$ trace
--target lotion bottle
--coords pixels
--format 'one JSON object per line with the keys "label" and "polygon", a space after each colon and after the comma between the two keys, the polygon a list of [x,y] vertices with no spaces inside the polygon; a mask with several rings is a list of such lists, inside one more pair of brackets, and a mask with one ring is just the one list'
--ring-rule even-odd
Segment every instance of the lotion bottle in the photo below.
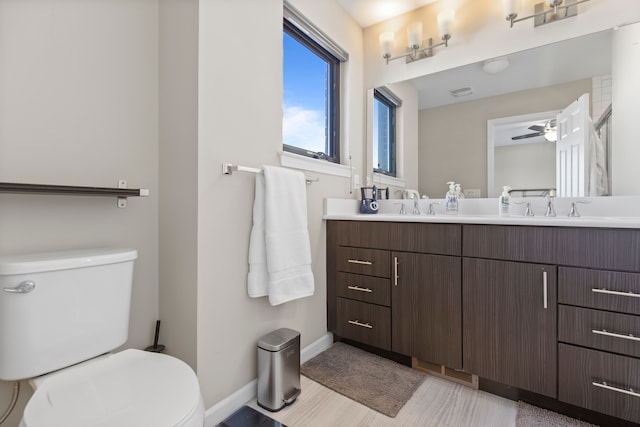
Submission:
{"label": "lotion bottle", "polygon": [[508,186],[504,186],[503,191],[500,197],[499,198],[499,215],[501,216],[505,216],[509,215],[510,211],[510,199],[509,190],[512,188]]}
{"label": "lotion bottle", "polygon": [[451,182],[446,183],[449,185],[449,190],[446,194],[445,199],[445,212],[450,213],[456,213],[458,209],[457,204],[457,198],[455,192],[455,182]]}

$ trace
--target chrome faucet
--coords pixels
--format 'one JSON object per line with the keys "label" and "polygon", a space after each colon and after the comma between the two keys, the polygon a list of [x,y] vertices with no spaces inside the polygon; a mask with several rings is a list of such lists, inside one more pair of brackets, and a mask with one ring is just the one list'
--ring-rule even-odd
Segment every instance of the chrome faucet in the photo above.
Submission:
{"label": "chrome faucet", "polygon": [[591,202],[587,200],[578,200],[576,201],[571,202],[571,207],[568,216],[571,217],[580,217],[576,204],[578,203],[587,204]]}
{"label": "chrome faucet", "polygon": [[523,215],[524,216],[530,217],[534,216],[534,213],[529,202],[521,201],[516,201],[515,204],[525,204],[525,209]]}
{"label": "chrome faucet", "polygon": [[428,210],[427,215],[436,215],[436,212],[434,208],[434,204],[435,205],[441,204],[438,202],[432,202],[428,204],[430,205],[429,206]]}
{"label": "chrome faucet", "polygon": [[526,216],[530,217],[534,216],[534,213],[532,209],[531,208],[530,203],[527,202],[526,205],[525,210],[523,215]]}
{"label": "chrome faucet", "polygon": [[419,200],[418,198],[414,198],[414,205],[412,213],[414,215],[420,215],[421,213],[419,207]]}
{"label": "chrome faucet", "polygon": [[553,199],[554,197],[549,195],[548,197],[547,195],[547,205],[545,215],[547,217],[556,217],[556,213],[555,210],[553,203]]}

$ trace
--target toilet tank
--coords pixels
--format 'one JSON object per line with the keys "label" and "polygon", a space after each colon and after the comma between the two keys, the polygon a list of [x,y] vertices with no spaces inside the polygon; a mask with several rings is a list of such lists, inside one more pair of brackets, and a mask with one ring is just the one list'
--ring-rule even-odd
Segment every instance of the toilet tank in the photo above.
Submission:
{"label": "toilet tank", "polygon": [[115,349],[127,341],[134,260],[138,251],[130,249],[89,249],[83,250],[7,256],[0,256],[0,380],[14,380],[30,378],[75,364]]}

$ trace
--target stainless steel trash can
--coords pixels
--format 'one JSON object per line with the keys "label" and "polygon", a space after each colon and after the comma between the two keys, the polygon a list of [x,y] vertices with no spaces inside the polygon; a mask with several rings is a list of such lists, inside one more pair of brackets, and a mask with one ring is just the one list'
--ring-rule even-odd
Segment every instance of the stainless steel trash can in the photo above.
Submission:
{"label": "stainless steel trash can", "polygon": [[270,411],[277,411],[289,404],[293,403],[300,393],[300,332],[286,328],[281,328],[261,337],[258,343],[258,365],[257,404]]}

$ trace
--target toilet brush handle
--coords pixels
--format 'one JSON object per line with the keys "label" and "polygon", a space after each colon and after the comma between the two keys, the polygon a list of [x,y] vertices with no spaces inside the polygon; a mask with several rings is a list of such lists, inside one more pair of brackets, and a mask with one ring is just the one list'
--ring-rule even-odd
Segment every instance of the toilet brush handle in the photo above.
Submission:
{"label": "toilet brush handle", "polygon": [[160,320],[157,320],[156,323],[155,333],[154,344],[154,348],[157,348],[158,344],[159,334],[160,324]]}

